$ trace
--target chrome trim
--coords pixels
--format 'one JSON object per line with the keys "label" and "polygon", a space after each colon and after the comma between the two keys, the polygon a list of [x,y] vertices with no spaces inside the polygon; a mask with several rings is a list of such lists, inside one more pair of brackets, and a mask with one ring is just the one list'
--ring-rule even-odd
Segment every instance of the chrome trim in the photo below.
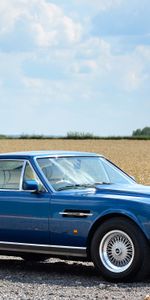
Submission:
{"label": "chrome trim", "polygon": [[74,216],[77,217],[84,217],[91,216],[94,214],[90,213],[76,212],[59,212],[60,215]]}
{"label": "chrome trim", "polygon": [[13,161],[11,160],[15,161],[19,161],[23,162],[27,159],[21,158],[23,159],[11,158],[7,159],[9,158],[4,159],[6,158],[1,158],[1,155],[0,157],[0,161]]}
{"label": "chrome trim", "polygon": [[[25,159],[10,158],[5,158],[7,159],[3,158],[1,159],[0,157],[0,162],[3,161],[11,161],[22,162],[23,164],[22,169],[23,169],[25,161]],[[11,191],[20,192],[21,190],[21,181],[22,171],[21,169],[21,173],[19,187],[18,189],[1,189],[0,187],[0,191]]]}
{"label": "chrome trim", "polygon": [[70,256],[87,257],[86,248],[86,247],[67,246],[54,245],[36,244],[24,243],[20,243],[10,242],[0,241],[0,251],[4,250],[6,251],[19,252],[38,253],[52,255],[50,254],[56,255],[65,256]]}
{"label": "chrome trim", "polygon": [[[62,155],[57,154],[51,155],[46,154],[44,155],[37,155],[33,156],[33,159],[37,168],[44,179],[46,183],[50,189],[50,191],[54,193],[58,193],[60,191],[55,190],[46,177],[44,173],[41,169],[37,161],[38,159],[51,158],[56,158],[54,159],[58,158],[75,157],[94,157],[105,158],[105,156],[97,154],[92,153],[92,155],[77,155],[69,154],[71,155],[64,155],[66,154]],[[86,152],[84,153],[86,154]]]}
{"label": "chrome trim", "polygon": [[[37,168],[42,176],[49,187],[52,192],[55,193],[56,193],[56,191],[52,186],[46,177],[44,173],[40,167],[37,161],[37,159],[42,158],[40,155],[39,157],[37,156],[35,157],[33,157],[33,159],[35,163]],[[49,158],[47,155],[46,157],[42,157],[45,158]]]}
{"label": "chrome trim", "polygon": [[[45,189],[45,192],[48,192],[47,188],[45,186],[41,180],[40,179],[36,171],[29,160],[26,160],[26,165],[28,162],[32,170],[36,175],[40,183],[41,184],[42,184]],[[27,191],[25,190],[21,189],[23,190],[21,191]],[[29,190],[29,192],[30,192],[30,191]]]}
{"label": "chrome trim", "polygon": [[[10,191],[13,192],[21,192],[23,190],[18,189],[14,190],[16,189],[12,190],[14,189],[0,189],[0,192],[7,192],[5,191],[10,192]],[[28,192],[28,191],[27,190],[27,192]]]}
{"label": "chrome trim", "polygon": [[20,185],[19,190],[22,190],[23,183],[23,179],[26,166],[27,163],[24,159],[24,161],[21,173],[20,181]]}
{"label": "chrome trim", "polygon": [[[46,182],[50,189],[53,193],[57,193],[61,191],[59,191],[55,190],[46,177],[44,173],[40,167],[37,161],[38,159],[42,159],[46,158],[50,159],[50,158],[54,159],[53,158],[57,159],[55,158],[61,158],[65,157],[63,158],[70,157],[89,157],[85,155],[86,156],[82,156],[78,155],[79,156],[73,155],[61,155],[63,156],[55,155],[49,155],[45,154],[47,155],[42,156],[44,155],[41,156],[39,155],[33,157],[34,163],[35,161],[36,166],[38,169],[40,173]],[[91,157],[102,157],[98,155],[90,155],[92,156],[88,156]]]}

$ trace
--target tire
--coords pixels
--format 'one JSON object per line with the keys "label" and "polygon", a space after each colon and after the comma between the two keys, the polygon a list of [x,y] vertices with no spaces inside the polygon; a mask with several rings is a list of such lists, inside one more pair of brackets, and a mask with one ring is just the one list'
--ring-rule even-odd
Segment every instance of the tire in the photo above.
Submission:
{"label": "tire", "polygon": [[33,254],[29,253],[31,254],[26,254],[22,255],[22,257],[21,258],[26,261],[31,262],[41,262],[46,260],[47,258],[48,260],[48,257],[44,255],[37,254],[31,253]]}
{"label": "tire", "polygon": [[131,221],[124,218],[118,217],[120,218],[113,218],[106,221],[97,229],[93,237],[91,244],[91,257],[94,264],[97,269],[107,280],[112,281],[137,281],[145,278],[148,274],[150,269],[149,264],[149,246],[147,241],[144,235],[138,227]]}

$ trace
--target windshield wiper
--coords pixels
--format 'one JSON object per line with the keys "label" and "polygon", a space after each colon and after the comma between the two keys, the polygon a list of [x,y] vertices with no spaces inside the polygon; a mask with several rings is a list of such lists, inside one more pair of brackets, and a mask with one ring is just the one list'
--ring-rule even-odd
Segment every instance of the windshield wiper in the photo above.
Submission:
{"label": "windshield wiper", "polygon": [[110,184],[112,183],[104,182],[96,182],[92,184],[77,184],[67,185],[63,187],[58,188],[57,191],[65,190],[67,189],[82,188],[98,188],[97,185]]}
{"label": "windshield wiper", "polygon": [[110,182],[95,182],[94,185],[105,185],[103,184],[108,185],[113,184]]}
{"label": "windshield wiper", "polygon": [[86,187],[84,188],[88,187],[86,188],[95,188],[95,185],[93,184],[73,184],[71,185],[67,185],[63,187],[58,188],[57,191],[59,191],[67,189],[82,188]]}

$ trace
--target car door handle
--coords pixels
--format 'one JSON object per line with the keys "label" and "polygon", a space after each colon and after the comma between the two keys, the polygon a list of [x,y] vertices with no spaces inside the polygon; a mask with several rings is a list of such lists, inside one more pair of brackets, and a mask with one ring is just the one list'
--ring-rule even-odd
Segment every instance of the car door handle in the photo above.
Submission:
{"label": "car door handle", "polygon": [[64,217],[74,217],[85,218],[89,216],[90,216],[94,215],[88,210],[69,210],[67,209],[62,212],[60,212],[58,213]]}

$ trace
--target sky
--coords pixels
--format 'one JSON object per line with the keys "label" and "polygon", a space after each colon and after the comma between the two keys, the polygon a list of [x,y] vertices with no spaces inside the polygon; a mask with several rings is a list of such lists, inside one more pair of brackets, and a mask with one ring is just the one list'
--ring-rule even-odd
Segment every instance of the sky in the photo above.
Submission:
{"label": "sky", "polygon": [[88,132],[101,136],[118,135],[130,135],[135,129],[150,126],[150,0],[144,0],[41,0],[1,0],[0,6],[0,134],[29,134],[66,135],[69,131]]}

